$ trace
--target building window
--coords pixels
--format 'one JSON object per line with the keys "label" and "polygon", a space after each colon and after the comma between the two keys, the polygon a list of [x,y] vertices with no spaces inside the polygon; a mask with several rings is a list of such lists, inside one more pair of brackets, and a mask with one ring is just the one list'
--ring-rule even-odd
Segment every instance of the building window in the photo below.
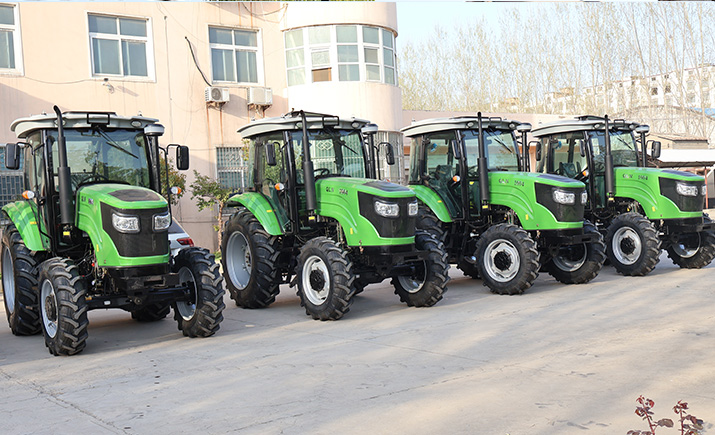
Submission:
{"label": "building window", "polygon": [[217,178],[220,184],[235,191],[244,190],[247,186],[247,169],[245,165],[247,154],[246,156],[247,147],[234,146],[236,147],[216,147],[217,157]]}
{"label": "building window", "polygon": [[213,77],[213,82],[254,83],[259,83],[259,78],[262,74],[261,67],[262,63],[259,58],[260,54],[260,40],[258,31],[252,30],[209,27],[209,40],[211,52]]}
{"label": "building window", "polygon": [[286,31],[284,35],[287,77],[288,86],[327,81],[360,81],[379,82],[396,85],[395,38],[391,31],[375,27],[356,25],[337,25],[333,26],[318,26]]}
{"label": "building window", "polygon": [[657,87],[653,87],[650,92],[652,96],[657,96],[658,94],[658,89]]}
{"label": "building window", "polygon": [[108,76],[143,77],[151,78],[153,74],[152,50],[150,40],[150,33],[147,19],[106,16],[89,14],[89,32],[92,60],[92,70],[94,75]]}
{"label": "building window", "polygon": [[20,72],[21,63],[20,59],[21,55],[19,32],[19,24],[16,7],[9,5],[0,5],[0,72]]}

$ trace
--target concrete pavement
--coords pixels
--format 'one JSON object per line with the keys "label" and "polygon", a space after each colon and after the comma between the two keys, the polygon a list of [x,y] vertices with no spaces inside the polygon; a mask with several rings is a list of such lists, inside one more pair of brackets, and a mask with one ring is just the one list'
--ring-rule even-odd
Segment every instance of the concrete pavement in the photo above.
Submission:
{"label": "concrete pavement", "polygon": [[306,316],[294,291],[284,286],[276,302],[266,310],[240,310],[228,299],[221,330],[211,339],[185,339],[170,318],[151,324],[136,323],[123,311],[90,311],[89,339],[85,351],[74,357],[52,357],[44,346],[42,336],[14,337],[3,318],[0,324],[0,417],[2,433],[155,433],[327,434],[331,433],[412,434],[625,434],[628,430],[648,428],[633,412],[640,393],[656,401],[656,418],[675,418],[671,408],[679,399],[689,402],[693,414],[705,420],[709,433],[715,421],[715,264],[700,270],[680,270],[665,257],[648,277],[626,278],[607,266],[591,284],[565,286],[542,273],[534,286],[522,296],[499,296],[455,269],[444,300],[432,308],[414,309],[401,304],[388,283],[370,286],[355,301],[349,313],[338,322],[317,322]]}

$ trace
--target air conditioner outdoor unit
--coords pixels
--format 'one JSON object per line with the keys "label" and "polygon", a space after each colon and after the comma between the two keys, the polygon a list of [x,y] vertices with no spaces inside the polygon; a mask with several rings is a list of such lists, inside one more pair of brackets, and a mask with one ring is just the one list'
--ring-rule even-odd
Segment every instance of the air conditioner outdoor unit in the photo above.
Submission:
{"label": "air conditioner outdoor unit", "polygon": [[205,88],[205,98],[206,102],[211,102],[224,103],[229,101],[230,97],[228,88],[223,88],[210,86]]}
{"label": "air conditioner outdoor unit", "polygon": [[272,89],[264,87],[249,87],[247,90],[247,105],[266,106],[272,106]]}

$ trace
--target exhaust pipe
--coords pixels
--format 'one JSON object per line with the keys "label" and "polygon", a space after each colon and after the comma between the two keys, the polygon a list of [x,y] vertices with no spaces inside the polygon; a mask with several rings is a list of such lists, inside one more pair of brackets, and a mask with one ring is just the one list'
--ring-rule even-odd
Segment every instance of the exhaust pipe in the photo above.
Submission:
{"label": "exhaust pipe", "polygon": [[303,163],[304,181],[306,197],[306,207],[308,212],[311,213],[317,208],[317,203],[315,182],[314,171],[314,167],[310,153],[309,137],[307,131],[307,119],[304,111],[302,109],[300,112],[301,117],[303,142]]}
{"label": "exhaust pipe", "polygon": [[605,131],[604,135],[605,141],[605,186],[607,201],[614,201],[615,179],[613,157],[611,152],[610,131],[608,115],[604,115],[604,124]]}
{"label": "exhaust pipe", "polygon": [[487,154],[486,145],[483,136],[482,114],[478,111],[478,143],[479,147],[478,168],[482,208],[486,208],[489,204],[490,196],[488,172],[488,165],[486,155]]}
{"label": "exhaust pipe", "polygon": [[57,142],[59,164],[58,169],[60,212],[60,223],[63,225],[74,225],[74,205],[71,184],[71,173],[67,161],[67,153],[66,144],[63,127],[63,119],[61,110],[55,104],[54,109],[57,116],[58,134],[58,144]]}

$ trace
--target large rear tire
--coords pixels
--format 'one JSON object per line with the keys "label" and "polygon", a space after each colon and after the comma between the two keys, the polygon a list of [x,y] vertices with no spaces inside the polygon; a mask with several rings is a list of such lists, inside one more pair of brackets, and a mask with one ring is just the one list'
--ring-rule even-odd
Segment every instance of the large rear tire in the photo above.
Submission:
{"label": "large rear tire", "polygon": [[87,288],[85,280],[79,274],[78,269],[71,260],[62,258],[51,258],[41,264],[39,277],[41,324],[46,345],[50,353],[56,356],[61,355],[73,355],[79,353],[85,348],[88,335],[88,324],[86,296]]}
{"label": "large rear tire", "polygon": [[41,330],[37,291],[38,277],[39,273],[38,266],[38,253],[33,254],[25,245],[19,233],[14,225],[10,224],[4,229],[0,246],[0,270],[2,274],[2,284],[4,305],[9,327],[14,335],[31,335],[38,334]]}
{"label": "large rear tire", "polygon": [[644,276],[653,270],[659,261],[660,249],[660,241],[656,230],[651,221],[636,213],[630,212],[618,216],[612,221],[607,230],[606,241],[608,259],[618,272],[627,276]]}
{"label": "large rear tire", "polygon": [[223,279],[219,272],[218,264],[215,263],[214,256],[204,249],[194,247],[182,249],[177,255],[175,261],[175,268],[179,275],[180,282],[190,288],[191,300],[187,301],[177,301],[172,304],[175,319],[184,336],[193,337],[207,337],[216,333],[220,328],[220,324],[223,319],[222,312],[225,307],[223,299],[225,293],[223,287]]}
{"label": "large rear tire", "polygon": [[427,258],[415,266],[413,276],[400,276],[392,278],[392,283],[395,288],[395,292],[399,297],[401,301],[412,307],[426,307],[433,306],[442,299],[449,278],[448,274],[449,266],[443,243],[430,233],[419,231],[414,238],[417,250],[429,252]]}
{"label": "large rear tire", "polygon": [[[699,233],[684,234],[679,238],[678,243],[667,248],[668,257],[677,265],[683,268],[696,269],[704,267],[710,264],[715,257],[715,234],[711,231],[703,231]],[[706,223],[710,223],[711,221],[707,216],[703,218]]]}
{"label": "large rear tire", "polygon": [[578,284],[587,283],[597,276],[602,267],[606,257],[606,248],[603,238],[595,225],[585,220],[584,225],[584,233],[596,235],[598,239],[590,244],[584,244],[564,246],[559,249],[558,255],[551,259],[548,263],[546,268],[549,274],[555,278],[559,282],[567,284]]}
{"label": "large rear tire", "polygon": [[527,232],[521,228],[512,224],[498,224],[491,227],[480,236],[476,249],[479,269],[484,285],[488,286],[493,293],[509,295],[521,294],[532,285],[538,275],[539,265],[539,255],[536,244]]}
{"label": "large rear tire", "polygon": [[240,208],[230,219],[227,223],[222,238],[222,265],[230,296],[238,306],[245,308],[264,308],[274,302],[279,290],[279,275],[276,263],[279,253],[279,241],[277,237],[269,235],[251,212],[244,208]]}
{"label": "large rear tire", "polygon": [[310,240],[302,247],[298,260],[297,278],[298,286],[297,293],[307,314],[316,320],[339,320],[349,309],[356,290],[354,284],[355,276],[352,270],[352,263],[345,252],[331,240],[325,237],[317,237]]}

